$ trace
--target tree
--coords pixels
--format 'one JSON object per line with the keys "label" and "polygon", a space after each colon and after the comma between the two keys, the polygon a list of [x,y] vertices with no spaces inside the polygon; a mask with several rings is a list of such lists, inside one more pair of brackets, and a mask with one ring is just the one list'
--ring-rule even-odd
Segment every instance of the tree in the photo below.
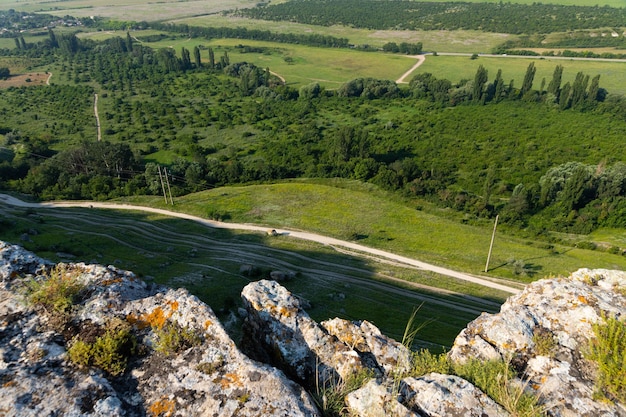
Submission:
{"label": "tree", "polygon": [[579,108],[583,103],[585,99],[585,95],[589,79],[589,76],[584,74],[583,72],[578,72],[572,86],[571,95],[571,108]]}
{"label": "tree", "polygon": [[10,76],[10,72],[9,68],[5,67],[0,67],[0,79],[5,80],[9,78]]}
{"label": "tree", "polygon": [[209,67],[212,69],[216,68],[215,67],[215,59],[214,50],[211,48],[209,48]]}
{"label": "tree", "polygon": [[480,64],[475,75],[474,81],[472,98],[474,102],[480,102],[483,97],[483,92],[484,86],[488,79],[488,71]]}
{"label": "tree", "polygon": [[195,46],[194,49],[194,60],[196,68],[201,68],[202,64],[201,63],[201,57],[200,50],[198,46]]}
{"label": "tree", "polygon": [[503,97],[504,93],[504,82],[502,78],[502,71],[500,68],[497,73],[496,78],[494,82],[494,101],[497,103],[501,101]]}
{"label": "tree", "polygon": [[522,96],[526,93],[532,89],[534,78],[536,71],[536,69],[534,65],[534,62],[531,62],[528,67],[520,90],[520,95]]}
{"label": "tree", "polygon": [[554,95],[558,98],[559,93],[561,84],[562,77],[563,67],[562,65],[557,65],[554,70],[552,79],[548,85],[547,92]]}
{"label": "tree", "polygon": [[127,31],[125,44],[127,52],[132,52],[133,50],[133,44],[131,36],[129,32]]}
{"label": "tree", "polygon": [[598,74],[592,79],[588,94],[587,95],[587,103],[591,105],[595,104],[596,101],[598,101],[598,94],[600,89],[599,84],[600,75]]}

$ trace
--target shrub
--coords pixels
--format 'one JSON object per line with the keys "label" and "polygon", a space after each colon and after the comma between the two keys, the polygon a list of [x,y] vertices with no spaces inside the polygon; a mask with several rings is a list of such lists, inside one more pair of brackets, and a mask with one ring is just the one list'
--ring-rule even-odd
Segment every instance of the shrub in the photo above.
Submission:
{"label": "shrub", "polygon": [[42,279],[34,279],[26,283],[26,296],[28,301],[32,304],[43,308],[49,314],[65,314],[70,312],[78,296],[85,287],[78,279],[78,275],[73,271],[67,269],[65,265],[60,264],[55,267]]}
{"label": "shrub", "polygon": [[362,369],[351,374],[344,379],[337,380],[334,375],[329,376],[321,381],[319,381],[319,374],[316,383],[316,391],[313,396],[315,401],[325,417],[331,417],[342,416],[345,410],[345,397],[350,393],[362,387],[368,381],[375,375],[371,369]]}
{"label": "shrub", "polygon": [[533,342],[535,346],[535,350],[538,355],[553,357],[555,348],[557,343],[553,334],[551,331],[543,327],[536,327],[533,332]]}
{"label": "shrub", "polygon": [[545,407],[539,405],[539,400],[537,396],[525,391],[525,384],[516,382],[512,379],[516,376],[510,362],[501,360],[489,361],[471,360],[462,364],[453,364],[454,373],[470,382],[481,390],[495,401],[501,405],[514,417],[536,417],[545,416]]}
{"label": "shrub", "polygon": [[596,382],[598,394],[607,398],[621,403],[626,404],[626,324],[617,318],[609,317],[600,322],[593,325],[594,338],[590,339],[588,348],[585,356],[596,363],[598,367],[598,376]]}
{"label": "shrub", "polygon": [[423,349],[413,353],[411,367],[411,376],[418,377],[433,372],[444,374],[447,374],[451,372],[451,364],[446,354],[445,353],[439,354],[432,354],[429,350]]}
{"label": "shrub", "polygon": [[78,335],[73,339],[68,349],[68,358],[82,369],[91,366],[99,368],[112,375],[119,375],[125,372],[130,357],[136,352],[137,344],[135,337],[131,332],[128,324],[118,319],[112,319],[105,327],[104,334],[97,337],[93,343],[83,340]]}
{"label": "shrub", "polygon": [[188,348],[199,345],[201,342],[201,337],[196,331],[187,326],[183,327],[177,323],[168,321],[162,328],[153,328],[156,337],[155,350],[167,355],[179,352]]}

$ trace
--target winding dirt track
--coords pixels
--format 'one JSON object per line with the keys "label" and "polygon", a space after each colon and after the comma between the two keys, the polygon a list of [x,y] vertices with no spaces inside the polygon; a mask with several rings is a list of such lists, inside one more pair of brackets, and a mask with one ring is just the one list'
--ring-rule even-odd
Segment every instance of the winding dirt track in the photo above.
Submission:
{"label": "winding dirt track", "polygon": [[[470,282],[490,288],[513,294],[518,293],[519,289],[506,285],[420,261],[399,255],[350,242],[307,232],[275,229],[276,233],[299,239],[307,240],[334,247],[347,248],[359,252],[375,256],[384,259],[415,267],[419,269],[431,271],[443,275]],[[67,201],[61,202],[28,203],[8,195],[0,194],[0,201],[15,206],[29,208],[52,208],[73,207],[127,210],[150,212],[193,221],[210,227],[235,230],[242,230],[266,233],[269,229],[266,227],[248,224],[228,223],[208,220],[188,214],[150,207],[111,203]]]}
{"label": "winding dirt track", "polygon": [[408,83],[405,80],[411,73],[421,65],[422,65],[425,60],[425,55],[417,55],[413,56],[406,56],[409,58],[413,58],[417,59],[417,61],[415,65],[406,72],[399,78],[395,82],[399,84],[402,83]]}

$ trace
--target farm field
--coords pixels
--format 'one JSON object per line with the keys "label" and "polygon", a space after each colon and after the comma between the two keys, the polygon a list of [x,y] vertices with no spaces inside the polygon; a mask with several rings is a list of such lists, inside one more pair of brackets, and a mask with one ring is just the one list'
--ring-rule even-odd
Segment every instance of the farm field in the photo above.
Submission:
{"label": "farm field", "polygon": [[300,34],[304,33],[328,35],[340,38],[346,38],[354,45],[370,45],[376,47],[381,47],[388,42],[406,42],[411,43],[422,42],[426,51],[457,52],[473,53],[477,52],[488,53],[495,47],[505,41],[516,37],[513,35],[465,30],[451,31],[435,31],[373,30],[336,26],[326,27],[289,22],[278,22],[240,18],[215,14],[174,20],[172,23],[203,27],[225,27],[232,28],[243,27],[248,29],[267,30],[280,33],[291,33]]}
{"label": "farm field", "polygon": [[[60,16],[71,15],[77,17],[87,17],[95,15],[123,20],[160,20],[182,16],[194,16],[219,12],[219,11],[245,7],[254,7],[258,2],[244,0],[212,1],[203,1],[189,0],[185,1],[169,0],[154,2],[147,0],[114,0],[110,1],[96,0],[66,0],[62,2],[52,2],[45,0],[22,1],[18,0],[0,0],[0,9],[12,9],[33,12],[42,11]],[[624,0],[545,0],[543,4],[553,4],[587,6],[601,6],[624,7]],[[510,3],[531,4],[535,2],[531,0],[515,0]],[[481,0],[463,0],[473,2],[484,2]],[[285,1],[281,0],[273,3],[281,3]]]}

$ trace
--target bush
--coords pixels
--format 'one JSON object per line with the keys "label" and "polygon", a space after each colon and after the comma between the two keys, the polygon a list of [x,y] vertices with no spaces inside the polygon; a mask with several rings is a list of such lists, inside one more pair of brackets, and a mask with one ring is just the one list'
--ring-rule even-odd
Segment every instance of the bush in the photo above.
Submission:
{"label": "bush", "polygon": [[76,336],[71,342],[67,352],[69,360],[81,368],[85,368],[92,366],[99,368],[112,375],[119,375],[125,372],[130,357],[136,352],[137,342],[130,330],[130,326],[125,322],[118,319],[113,319],[105,327],[103,335],[97,337],[93,343],[81,339],[80,336]]}
{"label": "bush", "polygon": [[155,348],[158,351],[166,355],[170,355],[200,344],[202,340],[199,334],[189,327],[183,327],[174,322],[167,322],[162,328],[153,328],[156,337]]}
{"label": "bush", "polygon": [[51,319],[51,323],[57,323],[61,324],[69,321],[71,312],[78,297],[86,286],[78,280],[78,272],[67,269],[65,265],[60,264],[51,269],[45,276],[30,280],[26,284],[26,299],[31,305],[42,308]]}
{"label": "bush", "polygon": [[604,318],[603,322],[593,324],[594,337],[589,342],[588,351],[585,356],[596,363],[598,368],[598,375],[596,383],[598,394],[611,400],[626,404],[626,324],[618,319],[612,317],[608,318]]}

